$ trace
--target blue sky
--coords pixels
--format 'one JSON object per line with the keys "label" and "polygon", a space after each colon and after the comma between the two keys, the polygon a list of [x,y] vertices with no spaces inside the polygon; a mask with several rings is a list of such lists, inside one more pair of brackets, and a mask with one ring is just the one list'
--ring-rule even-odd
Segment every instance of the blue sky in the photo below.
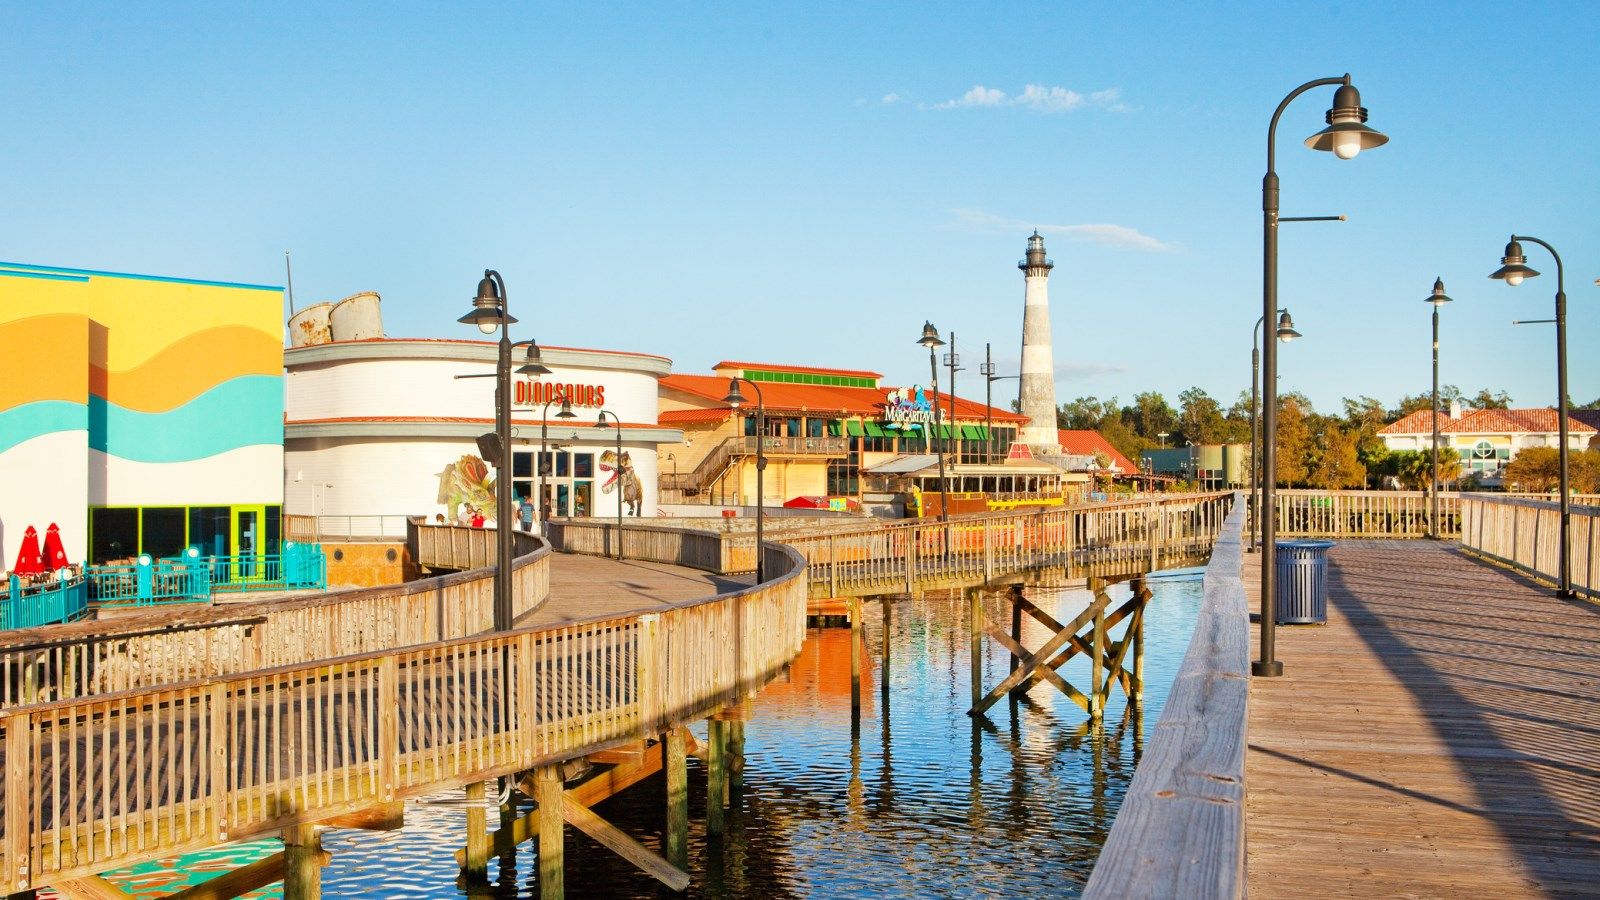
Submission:
{"label": "blue sky", "polygon": [[1572,393],[1580,403],[1600,396],[1600,216],[1599,17],[1590,3],[1517,4],[881,4],[561,6],[295,5],[8,5],[0,47],[7,127],[0,131],[0,259],[280,285],[289,249],[299,304],[378,290],[391,336],[471,337],[459,317],[485,266],[504,273],[522,336],[547,344],[658,352],[693,374],[724,358],[875,369],[899,384],[927,379],[926,354],[913,343],[925,318],[959,337],[961,394],[981,397],[975,368],[987,340],[1003,373],[1017,367],[1023,283],[1015,264],[1034,225],[1048,236],[1059,400],[1201,386],[1226,403],[1248,386],[1250,329],[1260,311],[1260,189],[1267,123],[1278,100],[1302,81],[1350,72],[1388,145],[1347,162],[1299,145],[1321,126],[1333,89],[1313,90],[1288,108],[1277,140],[1284,214],[1348,214],[1350,221],[1283,226],[1280,295],[1306,337],[1282,353],[1282,388],[1305,391],[1326,412],[1344,396],[1371,394],[1388,403],[1429,386],[1429,288],[1439,274],[1456,302],[1444,310],[1443,382],[1506,389],[1524,406],[1554,401],[1554,329],[1509,323],[1553,314],[1554,263],[1535,247],[1528,262],[1548,275],[1513,289],[1486,279],[1512,230],[1548,239],[1566,260]]}

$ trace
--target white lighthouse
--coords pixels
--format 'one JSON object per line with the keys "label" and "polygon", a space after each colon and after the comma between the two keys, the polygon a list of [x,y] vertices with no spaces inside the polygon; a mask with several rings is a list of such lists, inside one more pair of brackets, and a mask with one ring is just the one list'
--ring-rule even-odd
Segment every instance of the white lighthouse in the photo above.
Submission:
{"label": "white lighthouse", "polygon": [[1028,241],[1026,256],[1017,266],[1025,273],[1025,304],[1022,341],[1019,410],[1029,421],[1021,430],[1018,442],[1029,446],[1036,455],[1055,456],[1061,453],[1057,428],[1053,354],[1048,303],[1048,277],[1054,263],[1046,257],[1043,239],[1036,230]]}

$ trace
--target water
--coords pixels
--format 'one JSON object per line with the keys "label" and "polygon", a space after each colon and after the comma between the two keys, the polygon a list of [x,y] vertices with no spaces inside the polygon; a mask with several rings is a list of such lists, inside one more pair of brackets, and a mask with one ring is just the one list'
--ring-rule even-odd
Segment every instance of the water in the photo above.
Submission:
{"label": "water", "polygon": [[[1120,689],[1114,689],[1102,730],[1090,730],[1082,710],[1049,684],[1037,686],[1021,704],[1002,701],[976,722],[965,713],[970,704],[969,641],[962,602],[941,596],[894,604],[888,701],[881,692],[882,608],[868,602],[860,725],[851,727],[848,629],[813,629],[787,683],[773,684],[757,698],[747,729],[745,795],[729,814],[727,835],[709,845],[704,831],[705,771],[690,761],[692,897],[876,897],[1071,896],[1081,891],[1187,646],[1201,596],[1198,571],[1153,577],[1145,621],[1147,687],[1142,709],[1130,710]],[[322,840],[334,859],[322,875],[325,896],[462,897],[452,853],[464,844],[466,808],[461,792],[407,803],[405,829],[395,832],[327,831]],[[618,857],[571,828],[566,830],[568,897],[671,897],[671,893]],[[665,792],[658,776],[597,807],[597,812],[649,847],[660,849]],[[172,866],[144,866],[112,880],[132,889],[194,878],[196,862],[209,869],[259,856],[278,845],[269,840],[215,850]],[[491,858],[489,897],[537,897],[536,862],[530,844],[523,844],[506,872]],[[1031,589],[1028,596],[1062,622],[1085,608],[1088,591]],[[998,644],[985,639],[984,683],[991,688],[1005,678],[1009,656]],[[1068,682],[1086,689],[1089,662],[1080,656],[1060,670]],[[1024,645],[1037,648],[1050,636],[1025,616]],[[1009,625],[1009,609],[995,600],[988,609],[990,620]],[[1110,587],[1114,608],[1130,595],[1125,583]],[[279,897],[277,885],[252,896]]]}

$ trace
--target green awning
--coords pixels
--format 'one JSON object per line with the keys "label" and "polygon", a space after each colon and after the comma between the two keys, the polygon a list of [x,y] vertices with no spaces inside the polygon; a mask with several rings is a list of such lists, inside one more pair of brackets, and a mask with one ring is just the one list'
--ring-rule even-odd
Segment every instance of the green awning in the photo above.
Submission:
{"label": "green awning", "polygon": [[861,421],[856,419],[846,420],[847,431],[850,436],[864,436],[865,433]]}
{"label": "green awning", "polygon": [[983,438],[981,426],[968,425],[960,426],[964,437],[971,440],[982,440]]}
{"label": "green awning", "polygon": [[951,425],[940,423],[935,428],[936,436],[941,439],[947,439],[951,438]]}
{"label": "green awning", "polygon": [[892,433],[885,432],[878,422],[869,420],[864,423],[865,431],[867,436],[880,437],[892,436]]}
{"label": "green awning", "polygon": [[827,429],[827,435],[836,437],[840,435],[840,423],[837,421],[829,421],[826,423]]}

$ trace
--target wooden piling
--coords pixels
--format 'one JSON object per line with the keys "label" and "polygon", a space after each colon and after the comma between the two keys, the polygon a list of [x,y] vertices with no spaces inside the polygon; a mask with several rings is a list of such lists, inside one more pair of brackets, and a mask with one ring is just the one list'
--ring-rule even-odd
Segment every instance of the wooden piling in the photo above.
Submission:
{"label": "wooden piling", "polygon": [[674,728],[665,733],[662,741],[666,787],[667,818],[665,840],[665,856],[671,864],[681,869],[688,869],[688,852],[687,848],[689,817],[688,802],[686,729]]}
{"label": "wooden piling", "polygon": [[720,837],[725,831],[724,809],[727,780],[726,751],[726,723],[716,719],[708,721],[708,737],[705,761],[707,768],[707,834]]}
{"label": "wooden piling", "polygon": [[537,767],[535,774],[538,827],[539,884],[541,900],[560,900],[564,895],[564,787],[560,764]]}
{"label": "wooden piling", "polygon": [[320,896],[320,878],[323,861],[319,836],[313,824],[298,824],[283,828],[282,834],[285,847],[285,865],[283,879],[283,895],[286,900],[318,900]]}
{"label": "wooden piling", "polygon": [[979,589],[968,589],[966,592],[969,602],[970,647],[971,669],[971,693],[973,706],[977,705],[983,698],[985,694],[982,677],[983,643],[985,620],[983,606],[983,592]]}
{"label": "wooden piling", "polygon": [[[1090,689],[1087,693],[1089,701],[1088,713],[1092,721],[1099,723],[1102,718],[1105,699],[1104,684],[1105,680],[1104,661],[1106,642],[1106,631],[1104,611],[1106,604],[1098,604],[1093,618]],[[1104,582],[1100,582],[1096,590],[1097,600],[1104,587]]]}
{"label": "wooden piling", "polygon": [[852,722],[859,722],[861,710],[861,700],[860,691],[862,657],[862,605],[859,597],[850,597],[847,603],[850,626],[850,668],[851,690],[851,708]]}
{"label": "wooden piling", "polygon": [[893,601],[891,597],[886,595],[881,599],[882,607],[881,611],[882,625],[881,653],[882,657],[880,684],[880,693],[886,704],[889,693],[890,687],[892,635],[893,629]]}
{"label": "wooden piling", "polygon": [[462,874],[470,884],[487,882],[487,861],[489,854],[489,845],[487,827],[487,812],[484,802],[486,798],[485,784],[481,781],[474,781],[465,785],[465,796],[467,804],[467,852]]}
{"label": "wooden piling", "polygon": [[745,730],[746,722],[742,720],[727,721],[728,743],[728,791],[731,806],[743,792],[743,775],[745,759]]}
{"label": "wooden piling", "polygon": [[[1010,589],[1011,615],[1011,637],[1014,644],[1018,647],[1022,647],[1022,608],[1023,588],[1022,584],[1013,584]],[[1015,672],[1021,663],[1020,657],[1013,651],[1008,666],[1008,675]],[[1026,692],[1020,687],[1012,691],[1012,697],[1018,697]]]}

